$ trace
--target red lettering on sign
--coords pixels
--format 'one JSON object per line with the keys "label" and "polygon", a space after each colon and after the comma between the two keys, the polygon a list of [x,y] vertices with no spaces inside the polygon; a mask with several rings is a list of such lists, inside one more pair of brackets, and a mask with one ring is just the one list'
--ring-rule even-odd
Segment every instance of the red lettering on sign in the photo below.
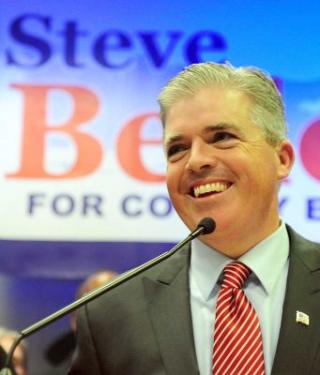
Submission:
{"label": "red lettering on sign", "polygon": [[[24,97],[24,117],[22,137],[21,156],[21,163],[18,171],[6,176],[13,178],[65,179],[85,176],[93,172],[100,165],[103,155],[103,148],[99,141],[91,135],[78,128],[89,121],[97,114],[99,107],[99,102],[97,97],[92,91],[82,87],[62,85],[37,85],[15,84],[11,86],[21,91]],[[70,137],[76,146],[77,152],[77,156],[75,162],[71,168],[63,173],[57,174],[50,173],[45,170],[44,159],[45,161],[45,143],[46,135],[50,132],[60,132]],[[74,109],[71,118],[64,123],[57,126],[49,126],[47,122],[48,104],[48,95],[51,90],[62,90],[72,97],[74,105]]]}
{"label": "red lettering on sign", "polygon": [[300,153],[302,162],[305,168],[310,175],[316,179],[320,181],[320,120],[317,120],[307,127],[302,137],[300,145]]}
{"label": "red lettering on sign", "polygon": [[119,161],[123,169],[133,178],[146,182],[161,182],[165,181],[165,176],[163,175],[153,173],[147,170],[144,165],[140,155],[141,147],[147,145],[158,145],[162,143],[161,139],[142,140],[140,135],[142,128],[149,119],[160,117],[157,113],[152,112],[150,113],[142,114],[132,120],[126,125],[124,127],[119,135],[117,149]]}

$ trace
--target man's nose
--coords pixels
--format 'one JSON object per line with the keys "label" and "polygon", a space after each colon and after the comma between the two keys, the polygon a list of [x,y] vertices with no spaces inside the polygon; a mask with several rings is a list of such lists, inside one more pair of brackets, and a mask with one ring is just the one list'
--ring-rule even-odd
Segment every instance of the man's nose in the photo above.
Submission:
{"label": "man's nose", "polygon": [[189,158],[186,165],[187,170],[191,172],[200,172],[205,169],[209,169],[214,167],[217,163],[217,159],[215,154],[213,145],[207,143],[203,141],[200,141],[193,144],[190,149]]}

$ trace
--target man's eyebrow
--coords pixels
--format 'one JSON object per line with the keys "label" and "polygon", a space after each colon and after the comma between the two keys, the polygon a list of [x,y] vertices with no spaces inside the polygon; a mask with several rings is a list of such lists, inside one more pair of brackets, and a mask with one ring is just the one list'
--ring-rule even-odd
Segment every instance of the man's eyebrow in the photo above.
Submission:
{"label": "man's eyebrow", "polygon": [[[222,122],[214,125],[210,125],[204,128],[202,131],[203,134],[210,133],[218,131],[223,131],[231,130],[235,131],[241,135],[244,135],[243,130],[242,132],[241,127],[233,123]],[[173,143],[181,141],[184,137],[182,134],[178,134],[170,137],[166,139],[164,139],[164,145],[166,149]]]}
{"label": "man's eyebrow", "polygon": [[183,140],[183,135],[177,135],[173,136],[168,138],[169,139],[164,139],[164,144],[165,148],[166,148],[172,144],[181,140],[182,138]]}
{"label": "man's eyebrow", "polygon": [[241,132],[241,128],[235,124],[233,123],[228,123],[222,122],[214,125],[210,125],[204,128],[202,132],[204,133],[216,131],[227,130],[233,130],[239,132]]}
{"label": "man's eyebrow", "polygon": [[206,127],[202,130],[202,133],[205,134],[220,131],[231,131],[236,132],[236,134],[243,138],[245,137],[245,133],[243,131],[242,127],[233,123],[222,122],[214,125],[210,125]]}

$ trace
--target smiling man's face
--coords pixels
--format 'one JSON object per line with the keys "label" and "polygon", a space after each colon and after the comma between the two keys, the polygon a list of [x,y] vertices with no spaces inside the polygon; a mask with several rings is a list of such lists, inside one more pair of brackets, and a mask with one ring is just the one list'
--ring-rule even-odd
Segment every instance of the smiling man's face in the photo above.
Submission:
{"label": "smiling man's face", "polygon": [[193,230],[202,218],[210,216],[216,221],[217,229],[212,235],[203,236],[202,240],[211,246],[232,257],[239,256],[274,231],[279,224],[278,197],[279,182],[289,174],[293,160],[293,150],[289,142],[284,141],[274,148],[265,140],[263,132],[253,122],[250,115],[252,103],[249,97],[239,91],[229,88],[209,87],[200,89],[194,96],[181,99],[170,108],[167,115],[164,139],[164,144],[167,157],[167,183],[169,194],[177,212],[188,227]]}

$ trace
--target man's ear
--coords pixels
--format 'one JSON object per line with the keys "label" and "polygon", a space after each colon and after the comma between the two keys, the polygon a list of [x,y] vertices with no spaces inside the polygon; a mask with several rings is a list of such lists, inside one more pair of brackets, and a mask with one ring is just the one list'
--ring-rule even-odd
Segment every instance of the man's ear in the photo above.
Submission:
{"label": "man's ear", "polygon": [[289,174],[292,168],[294,163],[295,157],[294,149],[292,145],[288,140],[283,140],[285,141],[281,141],[277,147],[277,153],[279,162],[278,167],[278,176],[279,180],[285,179]]}

